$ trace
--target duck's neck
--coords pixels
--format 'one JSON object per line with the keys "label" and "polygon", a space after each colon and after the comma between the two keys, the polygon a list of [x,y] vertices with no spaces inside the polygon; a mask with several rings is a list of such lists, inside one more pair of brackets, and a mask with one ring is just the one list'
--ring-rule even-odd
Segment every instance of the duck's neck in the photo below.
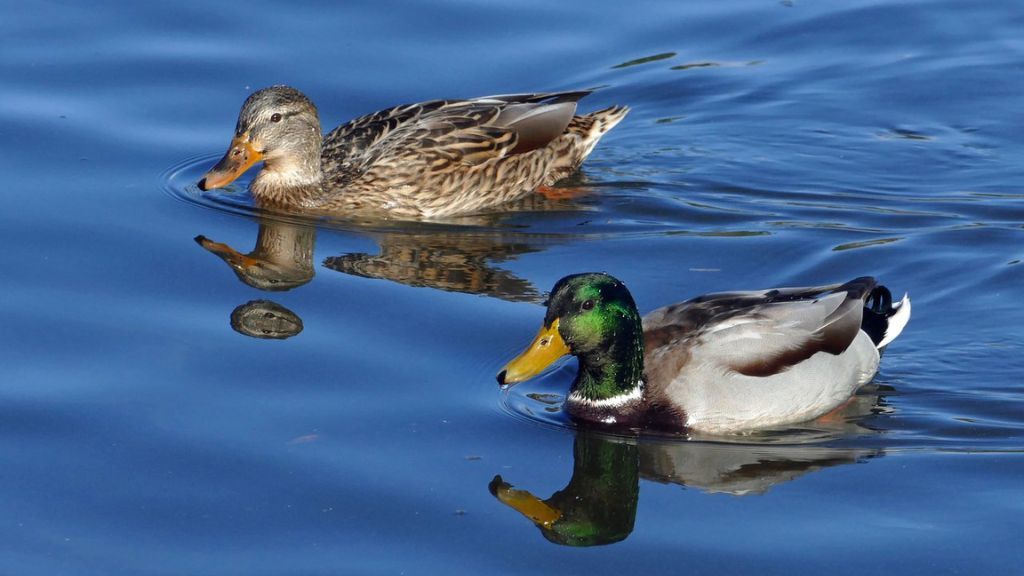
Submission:
{"label": "duck's neck", "polygon": [[623,329],[609,348],[598,353],[579,355],[579,371],[571,387],[567,403],[569,412],[575,417],[606,424],[621,424],[640,416],[644,394],[643,343],[639,317],[633,325]]}
{"label": "duck's neck", "polygon": [[321,194],[323,179],[320,150],[321,140],[306,142],[301,154],[266,157],[262,168],[251,184],[250,189],[257,201],[285,206],[309,206]]}

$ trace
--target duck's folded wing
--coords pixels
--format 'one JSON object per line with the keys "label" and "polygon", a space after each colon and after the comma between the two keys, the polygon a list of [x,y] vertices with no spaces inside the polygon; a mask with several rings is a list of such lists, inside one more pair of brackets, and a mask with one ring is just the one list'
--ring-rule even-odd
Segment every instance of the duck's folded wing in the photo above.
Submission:
{"label": "duck's folded wing", "polygon": [[395,186],[404,184],[399,177],[404,174],[411,179],[420,178],[425,171],[445,171],[459,165],[477,165],[509,154],[517,145],[517,133],[509,128],[492,124],[504,108],[504,103],[471,103],[455,107],[441,109],[407,122],[377,140],[358,157],[351,157],[349,161],[353,169],[371,176],[375,170],[387,174]]}
{"label": "duck's folded wing", "polygon": [[444,99],[427,102],[402,105],[358,117],[334,129],[325,136],[323,146],[323,156],[340,163],[359,157],[380,140],[397,129],[415,121],[423,115],[447,106],[451,102]]}
{"label": "duck's folded wing", "polygon": [[685,338],[689,362],[713,365],[725,371],[751,376],[769,376],[780,373],[820,352],[838,355],[848,348],[860,330],[863,313],[864,299],[874,286],[874,279],[864,278],[839,286],[781,289],[758,292],[715,294],[701,297],[682,304],[657,310],[643,319],[649,354],[657,353],[657,346],[670,346],[681,337]]}
{"label": "duck's folded wing", "polygon": [[384,159],[406,163],[411,162],[439,169],[453,162],[472,165],[509,154],[526,152],[546,145],[565,131],[576,110],[576,102],[590,91],[504,95],[467,100],[442,100],[399,106],[357,118],[333,130],[325,138],[323,155],[339,163],[360,164],[366,169]]}
{"label": "duck's folded wing", "polygon": [[418,112],[402,111],[367,123],[351,131],[349,147],[346,153],[346,162],[368,170],[383,163],[394,169],[409,168],[443,170],[455,164],[472,166],[513,154],[519,154],[542,148],[565,131],[575,112],[575,101],[508,102],[500,99],[478,99],[458,102],[437,102]]}
{"label": "duck's folded wing", "polygon": [[704,361],[711,361],[739,374],[762,377],[780,373],[820,352],[838,355],[847,349],[859,332],[864,304],[860,299],[849,299],[845,293],[835,293],[816,300],[765,304],[753,307],[747,312],[711,326],[700,338],[700,349]]}

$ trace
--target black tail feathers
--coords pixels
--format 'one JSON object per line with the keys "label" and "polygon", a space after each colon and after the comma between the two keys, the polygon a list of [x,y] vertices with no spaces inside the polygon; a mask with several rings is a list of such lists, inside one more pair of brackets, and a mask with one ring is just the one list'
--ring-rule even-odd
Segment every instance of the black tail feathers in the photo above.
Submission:
{"label": "black tail feathers", "polygon": [[885,337],[888,326],[888,320],[895,312],[892,303],[892,294],[885,286],[875,286],[865,302],[861,329],[868,334],[876,346],[880,344]]}

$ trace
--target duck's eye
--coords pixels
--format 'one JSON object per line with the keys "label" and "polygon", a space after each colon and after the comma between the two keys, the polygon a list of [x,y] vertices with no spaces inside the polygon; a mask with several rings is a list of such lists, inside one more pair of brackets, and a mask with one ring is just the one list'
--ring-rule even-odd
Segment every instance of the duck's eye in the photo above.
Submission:
{"label": "duck's eye", "polygon": [[589,310],[593,309],[595,304],[593,300],[587,300],[583,302],[581,306],[583,310]]}
{"label": "duck's eye", "polygon": [[278,122],[282,119],[282,115],[279,113],[275,113],[270,118],[271,122],[277,123]]}

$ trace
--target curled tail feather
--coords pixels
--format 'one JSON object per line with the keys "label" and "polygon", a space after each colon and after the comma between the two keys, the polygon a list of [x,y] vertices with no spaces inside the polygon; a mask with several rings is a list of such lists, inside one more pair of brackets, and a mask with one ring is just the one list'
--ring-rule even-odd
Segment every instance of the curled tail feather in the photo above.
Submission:
{"label": "curled tail feather", "polygon": [[886,346],[898,337],[908,323],[911,313],[911,301],[906,293],[898,303],[893,304],[891,292],[883,286],[877,286],[872,291],[865,303],[862,328],[871,338],[879,350],[883,350]]}

